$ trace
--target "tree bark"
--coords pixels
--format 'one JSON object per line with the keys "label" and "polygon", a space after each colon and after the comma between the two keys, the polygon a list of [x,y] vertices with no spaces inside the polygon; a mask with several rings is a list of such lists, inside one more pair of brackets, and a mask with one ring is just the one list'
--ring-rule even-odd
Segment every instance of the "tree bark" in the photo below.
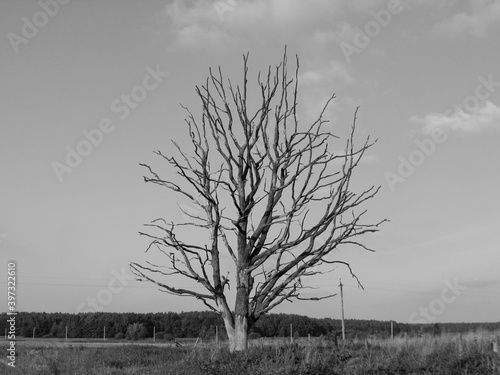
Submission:
{"label": "tree bark", "polygon": [[245,316],[236,316],[234,322],[231,315],[223,314],[223,318],[225,326],[229,341],[229,348],[231,352],[240,351],[246,351],[248,347],[248,318]]}
{"label": "tree bark", "polygon": [[234,321],[233,320],[232,315],[225,314],[223,313],[222,315],[225,326],[226,332],[228,336],[229,344],[229,348],[232,353],[235,349],[235,337],[236,337]]}
{"label": "tree bark", "polygon": [[248,346],[247,339],[249,326],[248,326],[249,304],[249,294],[251,289],[250,282],[250,277],[245,257],[241,257],[238,265],[236,301],[235,305],[234,322],[234,328],[233,343],[230,338],[230,345],[231,351],[245,351]]}
{"label": "tree bark", "polygon": [[247,316],[236,316],[235,323],[235,328],[234,347],[233,351],[246,351],[248,347],[248,320]]}

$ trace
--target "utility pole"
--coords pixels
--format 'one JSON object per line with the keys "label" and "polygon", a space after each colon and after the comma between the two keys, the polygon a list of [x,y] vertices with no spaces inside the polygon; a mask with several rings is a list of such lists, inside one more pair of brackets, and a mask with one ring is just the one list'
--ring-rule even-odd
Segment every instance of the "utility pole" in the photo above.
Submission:
{"label": "utility pole", "polygon": [[66,324],[66,329],[65,338],[66,342],[68,338],[68,327]]}
{"label": "utility pole", "polygon": [[107,340],[106,339],[106,326],[104,326],[104,328],[103,333],[104,331],[103,336],[103,341]]}
{"label": "utility pole", "polygon": [[393,323],[392,319],[390,323],[391,325],[391,339],[395,338],[394,337],[393,331],[394,333],[393,328]]}
{"label": "utility pole", "polygon": [[153,338],[153,342],[155,342],[155,325],[154,327]]}
{"label": "utility pole", "polygon": [[341,302],[342,320],[342,338],[344,342],[345,340],[345,328],[344,317],[344,313],[343,294],[343,285],[341,281],[341,279],[339,279],[340,281],[339,287],[340,287],[341,298]]}
{"label": "utility pole", "polygon": [[293,324],[290,324],[290,343],[293,344]]}

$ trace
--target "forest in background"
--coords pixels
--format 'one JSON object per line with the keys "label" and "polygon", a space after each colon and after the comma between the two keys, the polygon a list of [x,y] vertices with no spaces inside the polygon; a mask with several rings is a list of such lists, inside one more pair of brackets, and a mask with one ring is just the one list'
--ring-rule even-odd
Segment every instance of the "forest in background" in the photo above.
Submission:
{"label": "forest in background", "polygon": [[[102,312],[73,314],[67,313],[19,312],[15,315],[16,325],[16,337],[32,337],[35,328],[35,338],[66,338],[66,331],[69,338],[103,338],[104,326],[107,338],[136,340],[152,338],[154,333],[157,340],[171,340],[175,338],[199,338],[207,340],[215,338],[217,326],[219,338],[225,339],[224,325],[220,315],[214,312],[204,311],[205,312],[125,313],[110,313]],[[313,337],[341,335],[341,320],[326,318],[321,319],[291,314],[265,314],[251,329],[250,338],[269,337],[290,337],[290,326],[292,326],[293,337]],[[393,322],[394,336],[401,335],[417,336],[424,334],[439,335],[443,333],[462,333],[478,331],[500,331],[500,322],[492,323],[445,323],[413,324]],[[371,337],[386,338],[391,336],[391,321],[363,320],[346,319],[345,324],[347,338],[356,338],[361,339]],[[5,331],[8,327],[7,316],[4,312],[0,321],[0,330]]]}

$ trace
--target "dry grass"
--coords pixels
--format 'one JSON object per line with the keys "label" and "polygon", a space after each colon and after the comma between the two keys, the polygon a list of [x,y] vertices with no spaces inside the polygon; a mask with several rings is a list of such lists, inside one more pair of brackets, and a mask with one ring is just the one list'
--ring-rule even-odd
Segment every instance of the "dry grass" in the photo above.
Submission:
{"label": "dry grass", "polygon": [[15,370],[0,363],[0,374],[75,374],[153,374],[202,375],[245,374],[261,375],[365,374],[369,375],[412,374],[493,374],[500,374],[500,358],[492,349],[496,335],[484,333],[460,336],[452,336],[409,338],[399,337],[392,340],[373,339],[350,341],[336,348],[331,341],[314,339],[309,343],[305,338],[290,345],[284,340],[254,340],[248,352],[232,354],[223,345],[220,349],[212,343],[199,343],[195,349],[192,342],[186,347],[174,348],[167,344],[138,343],[126,345],[122,342],[78,342],[68,343],[52,341],[19,341],[17,345],[18,353]]}

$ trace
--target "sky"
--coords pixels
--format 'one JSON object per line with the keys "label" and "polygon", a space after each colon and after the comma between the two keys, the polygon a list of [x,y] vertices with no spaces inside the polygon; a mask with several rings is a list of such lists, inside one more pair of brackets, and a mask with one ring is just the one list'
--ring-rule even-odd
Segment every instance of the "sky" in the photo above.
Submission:
{"label": "sky", "polygon": [[[344,267],[309,279],[308,284],[317,288],[314,293],[339,293],[339,278],[343,283],[345,318],[388,320],[415,323],[500,321],[500,175],[498,167],[500,156],[500,1],[404,0],[358,2],[335,0],[230,0],[70,1],[66,0],[0,1],[0,220],[1,288],[7,288],[8,262],[16,262],[16,310],[77,313],[88,311],[125,312],[177,312],[207,309],[200,301],[166,294],[153,285],[134,280],[128,266],[130,262],[146,263],[152,255],[145,253],[149,241],[137,233],[157,217],[183,222],[179,205],[186,204],[171,192],[143,182],[143,162],[169,174],[169,166],[152,151],[173,155],[172,138],[189,151],[183,105],[199,114],[195,86],[204,84],[210,67],[219,68],[236,84],[242,81],[243,55],[249,52],[249,86],[257,90],[257,73],[280,63],[286,45],[291,67],[299,55],[299,116],[305,121],[314,118],[332,93],[337,95],[326,113],[332,131],[342,136],[350,126],[357,106],[357,140],[378,139],[356,171],[356,187],[381,186],[379,194],[365,206],[371,219],[389,219],[378,233],[367,235],[362,242],[377,251],[350,249],[336,253],[337,259],[348,262],[364,286],[362,290]],[[340,319],[340,294],[318,302],[297,301],[280,305],[273,311]],[[6,293],[0,293],[2,312],[7,308]],[[180,278],[171,282],[184,286]]]}

